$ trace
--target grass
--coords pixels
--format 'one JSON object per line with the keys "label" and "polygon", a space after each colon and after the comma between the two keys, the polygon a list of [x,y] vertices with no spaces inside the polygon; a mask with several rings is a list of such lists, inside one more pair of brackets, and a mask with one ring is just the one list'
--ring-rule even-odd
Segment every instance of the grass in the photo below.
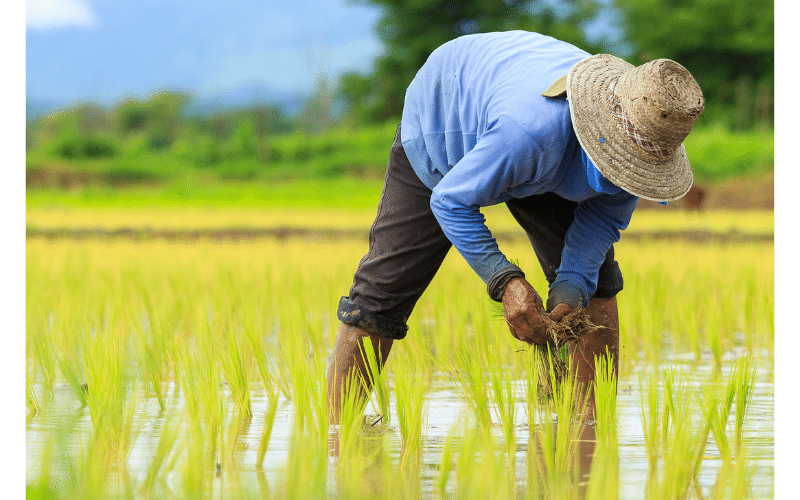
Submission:
{"label": "grass", "polygon": [[[376,411],[388,418],[373,426],[362,417],[367,403],[351,401],[334,433],[328,433],[325,382],[325,366],[338,325],[334,308],[351,283],[353,270],[368,247],[362,240],[265,239],[246,242],[82,241],[28,238],[26,252],[26,385],[30,459],[27,481],[30,498],[215,497],[319,498],[324,496],[418,498],[430,492],[440,497],[476,498],[548,495],[553,498],[610,498],[620,491],[620,468],[632,458],[623,456],[618,421],[638,405],[623,407],[613,393],[626,394],[604,364],[595,387],[598,414],[590,431],[572,418],[578,394],[569,383],[558,385],[552,403],[538,398],[540,357],[514,340],[488,307],[485,286],[453,252],[409,319],[410,337],[397,343],[378,381],[385,393],[372,395]],[[620,382],[641,375],[641,448],[650,457],[649,498],[693,497],[748,498],[755,483],[766,480],[754,466],[758,443],[749,436],[756,377],[769,380],[773,331],[773,264],[770,246],[762,244],[689,244],[645,241],[618,245],[617,256],[625,277],[625,290],[619,297],[621,336]],[[514,240],[500,245],[509,256],[517,257],[537,291],[547,290],[528,243]],[[446,424],[438,407],[444,401],[461,409],[460,424]],[[681,357],[682,370],[663,371]],[[64,426],[50,425],[54,415],[61,416]],[[711,483],[704,478],[709,466],[715,473]]]}

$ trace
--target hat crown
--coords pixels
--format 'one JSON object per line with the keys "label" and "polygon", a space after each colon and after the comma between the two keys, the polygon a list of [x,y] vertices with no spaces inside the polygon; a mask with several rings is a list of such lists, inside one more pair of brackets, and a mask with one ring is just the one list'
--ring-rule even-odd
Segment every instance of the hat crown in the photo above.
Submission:
{"label": "hat crown", "polygon": [[704,107],[704,99],[700,87],[686,68],[674,61],[667,59],[658,59],[634,68],[620,76],[615,88],[614,93],[629,120],[650,140],[671,151],[677,149],[691,130]]}

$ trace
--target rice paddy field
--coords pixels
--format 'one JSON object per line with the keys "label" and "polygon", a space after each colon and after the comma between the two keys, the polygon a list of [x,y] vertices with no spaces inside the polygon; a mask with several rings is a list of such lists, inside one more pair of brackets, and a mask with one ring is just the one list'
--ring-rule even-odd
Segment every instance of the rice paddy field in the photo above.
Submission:
{"label": "rice paddy field", "polygon": [[[349,289],[356,266],[367,249],[365,234],[375,210],[208,208],[63,209],[28,206],[26,254],[26,489],[28,498],[220,498],[447,498],[646,499],[773,498],[774,468],[774,273],[771,212],[638,213],[616,249],[626,286],[619,296],[620,362],[616,380],[602,367],[596,385],[597,414],[594,421],[573,419],[576,388],[563,382],[551,399],[537,398],[540,357],[512,337],[480,280],[453,250],[409,319],[410,334],[396,345],[366,407],[346,404],[338,426],[328,426],[325,371],[338,326],[336,306]],[[500,248],[521,265],[535,289],[545,293],[547,287],[533,251],[506,212],[488,210],[489,228],[505,234]],[[187,230],[234,227],[310,228],[314,231],[229,237],[164,238],[152,233],[112,233],[115,228]],[[695,240],[657,237],[659,233],[688,231],[757,236]],[[46,232],[53,229],[104,228],[114,235],[91,234]]]}

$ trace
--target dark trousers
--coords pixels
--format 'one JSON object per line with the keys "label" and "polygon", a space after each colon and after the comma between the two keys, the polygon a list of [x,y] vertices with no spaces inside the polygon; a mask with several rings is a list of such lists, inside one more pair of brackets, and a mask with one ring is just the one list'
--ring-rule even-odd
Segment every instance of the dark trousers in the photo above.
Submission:
{"label": "dark trousers", "polygon": [[[371,334],[394,339],[402,339],[407,332],[406,322],[416,303],[433,278],[452,245],[441,229],[430,207],[431,190],[422,183],[412,168],[402,146],[399,125],[390,155],[376,218],[369,232],[369,250],[360,262],[348,297],[342,297],[337,316],[344,323],[360,327]],[[511,213],[527,234],[548,282],[552,284],[556,277],[555,270],[559,267],[566,233],[572,222],[577,204],[552,193],[511,200],[506,203]],[[599,272],[598,288],[593,297],[614,297],[622,288],[622,277],[614,257],[614,249],[612,245]]]}

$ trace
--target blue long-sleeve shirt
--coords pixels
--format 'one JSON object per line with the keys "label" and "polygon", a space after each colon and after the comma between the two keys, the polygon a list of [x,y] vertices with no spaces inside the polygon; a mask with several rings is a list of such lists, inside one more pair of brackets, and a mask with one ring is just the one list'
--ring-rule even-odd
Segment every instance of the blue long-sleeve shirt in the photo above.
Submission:
{"label": "blue long-sleeve shirt", "polygon": [[568,103],[564,98],[545,98],[540,94],[579,61],[590,54],[567,43],[535,33],[515,31],[464,36],[443,45],[434,51],[407,89],[401,127],[401,139],[409,161],[422,182],[432,190],[431,208],[446,235],[479,276],[486,282],[514,267],[501,252],[485,223],[479,208],[550,191],[578,203],[574,220],[567,232],[561,263],[550,291],[575,307],[580,304],[585,306],[597,287],[598,271],[610,246],[620,238],[619,231],[627,227],[638,199],[602,177],[581,148],[572,127]]}

